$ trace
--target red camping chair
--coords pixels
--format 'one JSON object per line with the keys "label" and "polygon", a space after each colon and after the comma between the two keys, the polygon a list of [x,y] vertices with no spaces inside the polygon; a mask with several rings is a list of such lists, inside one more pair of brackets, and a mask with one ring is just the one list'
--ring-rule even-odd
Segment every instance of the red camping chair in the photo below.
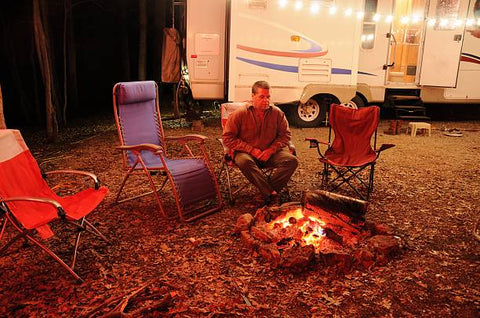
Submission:
{"label": "red camping chair", "polygon": [[[0,215],[4,218],[0,234],[0,241],[7,236],[5,231],[7,224],[11,224],[20,233],[4,244],[0,250],[0,255],[4,253],[15,241],[21,238],[32,242],[46,252],[66,269],[78,280],[83,281],[74,271],[80,236],[83,231],[89,232],[108,242],[105,236],[98,231],[85,217],[103,200],[108,190],[104,187],[100,187],[98,178],[90,173],[73,170],[62,170],[52,171],[42,174],[35,160],[26,145],[18,130],[5,129],[0,131]],[[69,266],[63,261],[49,248],[44,245],[34,236],[38,233],[44,240],[54,235],[49,225],[54,221],[62,221],[77,228],[76,237],[73,249],[71,265]],[[93,179],[95,188],[89,188],[71,195],[59,196],[51,189],[44,178],[44,176],[57,173],[66,174],[83,175]]]}
{"label": "red camping chair", "polygon": [[[222,180],[223,173],[225,173],[228,196],[230,204],[234,204],[236,195],[251,184],[248,182],[240,182],[240,184],[236,186],[232,186],[232,180],[234,177],[234,169],[240,177],[241,173],[237,167],[233,159],[233,151],[226,147],[223,143],[221,138],[217,138],[222,145],[224,152],[222,160],[222,165],[220,171],[218,175],[218,179]],[[240,107],[245,106],[246,102],[235,102],[233,103],[225,103],[221,104],[221,125],[223,130],[230,114]],[[269,178],[272,174],[275,168],[261,168],[262,172]],[[294,145],[291,141],[288,146],[291,153],[296,155],[296,150]],[[289,198],[290,196],[288,189],[289,188],[285,188],[285,192]],[[237,175],[236,173],[235,179]]]}
{"label": "red camping chair", "polygon": [[[345,185],[363,200],[368,200],[373,189],[374,175],[374,170],[375,164],[381,152],[395,146],[391,144],[383,144],[376,150],[377,128],[380,117],[380,109],[376,106],[371,106],[358,109],[349,108],[341,105],[334,104],[330,105],[329,120],[330,126],[328,143],[312,138],[306,138],[310,143],[310,148],[316,148],[320,156],[319,160],[324,166],[322,180],[322,184],[330,191],[334,191]],[[326,152],[322,153],[319,145],[327,146]],[[332,134],[332,129],[334,134],[333,142],[331,142]]]}
{"label": "red camping chair", "polygon": [[[205,141],[207,137],[194,134],[182,136],[165,137],[159,109],[158,88],[154,81],[118,82],[113,89],[113,103],[120,144],[117,148],[121,150],[123,155],[123,166],[126,173],[116,197],[115,202],[120,203],[138,198],[152,193],[163,217],[179,217],[184,221],[189,222],[222,209],[222,202],[215,174],[208,158],[205,146]],[[127,198],[119,199],[128,179],[135,174],[145,175],[150,190],[139,194],[123,195]],[[175,200],[178,214],[166,213],[158,192],[163,190],[168,182]],[[167,155],[167,141],[182,148],[184,152],[174,157]],[[159,186],[154,181],[156,175],[164,178]],[[137,187],[130,186],[129,190],[137,191]],[[191,151],[196,149],[200,154],[196,155]],[[140,188],[146,183],[142,181]],[[193,144],[196,148],[189,148]]]}

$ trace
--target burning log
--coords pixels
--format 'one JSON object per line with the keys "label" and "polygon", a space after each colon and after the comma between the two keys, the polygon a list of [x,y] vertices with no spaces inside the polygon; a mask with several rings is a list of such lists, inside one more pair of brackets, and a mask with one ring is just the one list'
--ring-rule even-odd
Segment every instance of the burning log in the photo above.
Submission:
{"label": "burning log", "polygon": [[312,264],[315,259],[321,260],[325,266],[331,266],[336,267],[338,272],[346,273],[357,267],[368,269],[375,265],[383,265],[402,248],[401,240],[393,235],[393,230],[387,226],[365,221],[367,202],[323,191],[304,192],[303,204],[291,203],[275,208],[264,207],[256,211],[255,215],[245,214],[239,217],[234,231],[240,234],[241,240],[246,247],[262,256],[274,266],[284,267],[294,269],[301,269]]}
{"label": "burning log", "polygon": [[361,228],[364,224],[368,203],[365,201],[321,190],[315,190],[311,191],[304,191],[302,200],[303,204],[306,208],[316,208],[321,207],[326,212],[336,217],[345,222],[351,222],[352,226],[358,225]]}

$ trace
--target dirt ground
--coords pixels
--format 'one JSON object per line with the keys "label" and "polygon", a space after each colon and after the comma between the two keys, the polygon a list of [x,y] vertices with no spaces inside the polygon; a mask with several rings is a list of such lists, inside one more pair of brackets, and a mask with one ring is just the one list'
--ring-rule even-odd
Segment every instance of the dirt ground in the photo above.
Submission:
{"label": "dirt ground", "polygon": [[[342,276],[318,264],[299,273],[271,267],[270,263],[248,251],[231,231],[240,214],[254,211],[258,204],[253,198],[253,190],[244,192],[233,206],[226,205],[222,211],[190,224],[162,219],[152,199],[148,197],[119,205],[111,205],[122,177],[120,153],[115,150],[117,139],[113,119],[101,123],[85,125],[67,133],[58,144],[46,144],[39,133],[25,131],[25,138],[38,162],[47,170],[61,168],[87,170],[97,174],[110,191],[104,202],[89,217],[114,243],[109,245],[83,234],[76,271],[86,281],[78,285],[68,273],[35,246],[14,245],[0,259],[0,315],[20,317],[73,316],[102,316],[126,299],[124,312],[137,316],[172,316],[187,317],[210,316],[285,317],[479,317],[480,306],[480,243],[471,235],[474,222],[480,215],[480,122],[432,122],[432,135],[387,135],[388,120],[380,123],[378,143],[392,143],[397,146],[382,153],[376,167],[375,186],[366,216],[367,220],[390,225],[396,234],[406,240],[406,249],[385,266],[376,266],[369,270],[357,270]],[[327,127],[305,129],[292,128],[293,140],[297,148],[300,165],[289,184],[293,200],[298,200],[304,190],[317,189],[321,183],[317,174],[320,170],[315,149],[309,149],[305,137],[327,138]],[[217,125],[205,127],[201,133],[209,137],[207,144],[214,167],[219,170],[222,151],[215,138],[220,136],[221,128]],[[66,257],[67,243],[72,243],[67,231],[58,229],[58,238],[50,239],[48,243]],[[442,134],[445,128],[457,128],[463,131],[463,137],[449,137]],[[193,132],[188,128],[166,128],[166,135],[178,135]]]}

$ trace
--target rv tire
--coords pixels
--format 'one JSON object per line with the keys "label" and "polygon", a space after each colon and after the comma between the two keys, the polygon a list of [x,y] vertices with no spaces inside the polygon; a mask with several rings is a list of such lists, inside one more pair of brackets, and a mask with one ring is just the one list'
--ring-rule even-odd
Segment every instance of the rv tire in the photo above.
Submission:
{"label": "rv tire", "polygon": [[358,95],[357,95],[351,99],[350,102],[348,102],[346,106],[357,109],[364,107],[365,107],[365,103],[363,99]]}
{"label": "rv tire", "polygon": [[310,98],[305,104],[299,102],[289,113],[289,118],[292,124],[298,127],[305,128],[316,127],[320,126],[321,122],[325,120],[326,108],[325,104],[320,102],[314,98]]}

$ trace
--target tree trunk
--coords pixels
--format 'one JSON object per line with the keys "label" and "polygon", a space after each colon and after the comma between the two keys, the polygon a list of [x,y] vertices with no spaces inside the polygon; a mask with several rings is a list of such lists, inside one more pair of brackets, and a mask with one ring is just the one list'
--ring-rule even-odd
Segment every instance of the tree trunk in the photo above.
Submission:
{"label": "tree trunk", "polygon": [[138,68],[138,80],[146,80],[146,58],[147,36],[147,0],[139,0],[139,45]]}
{"label": "tree trunk", "polygon": [[76,59],[75,38],[73,18],[72,4],[72,0],[67,0],[68,5],[67,8],[68,17],[67,24],[67,40],[68,72],[67,71],[68,87],[69,105],[70,109],[77,110],[79,102],[78,99],[77,66]]}
{"label": "tree trunk", "polygon": [[119,8],[119,12],[118,16],[120,17],[119,26],[122,35],[121,38],[121,51],[120,49],[122,67],[123,73],[123,81],[127,81],[131,80],[131,70],[130,57],[129,38],[129,34],[128,29],[129,21],[127,15],[128,10],[126,0],[120,0],[118,8]]}
{"label": "tree trunk", "polygon": [[47,138],[51,141],[55,141],[58,136],[58,124],[56,116],[56,111],[54,103],[55,90],[53,82],[53,77],[52,62],[50,56],[49,44],[47,31],[44,25],[46,14],[42,14],[46,11],[46,6],[43,0],[33,0],[33,16],[35,41],[39,63],[44,83],[46,115],[46,124]]}
{"label": "tree trunk", "polygon": [[3,99],[2,95],[1,86],[0,87],[0,129],[7,129],[4,116],[3,105]]}

